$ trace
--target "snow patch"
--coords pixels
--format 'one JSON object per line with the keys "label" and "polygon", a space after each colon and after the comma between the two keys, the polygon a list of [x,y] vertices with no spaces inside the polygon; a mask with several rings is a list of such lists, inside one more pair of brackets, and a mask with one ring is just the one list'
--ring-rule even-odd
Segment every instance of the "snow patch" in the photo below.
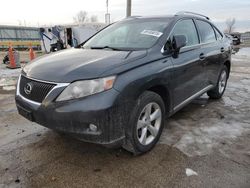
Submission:
{"label": "snow patch", "polygon": [[12,86],[16,84],[16,82],[17,78],[1,78],[0,81],[0,87],[8,86]]}
{"label": "snow patch", "polygon": [[226,122],[218,122],[218,119],[211,118],[206,122],[201,122],[199,126],[195,127],[185,124],[184,123],[182,127],[175,122],[174,124],[177,125],[172,131],[164,131],[162,137],[160,141],[161,144],[166,144],[175,147],[188,156],[192,157],[193,156],[201,156],[206,155],[212,152],[213,150],[221,145],[221,143],[229,142],[233,141],[242,135],[246,130],[250,130],[250,127],[248,123]]}
{"label": "snow patch", "polygon": [[239,106],[245,101],[237,101],[233,100],[229,97],[223,97],[223,100],[225,104],[225,106]]}
{"label": "snow patch", "polygon": [[14,86],[5,86],[4,85],[3,90],[9,91],[14,90],[17,88]]}
{"label": "snow patch", "polygon": [[197,128],[188,132],[182,136],[182,137],[174,146],[189,156],[200,155],[205,155],[211,153],[213,148],[214,148],[224,141],[233,140],[240,136],[246,130],[245,127],[249,125],[247,125],[238,123],[232,124],[226,124],[216,123],[218,124],[211,127],[206,126]]}
{"label": "snow patch", "polygon": [[194,175],[198,176],[196,175],[198,175],[197,172],[196,172],[189,168],[186,168],[186,174],[188,177]]}
{"label": "snow patch", "polygon": [[0,69],[1,80],[3,78],[15,77],[19,77],[18,76],[21,72],[21,68],[17,69],[12,69],[2,68],[4,69]]}

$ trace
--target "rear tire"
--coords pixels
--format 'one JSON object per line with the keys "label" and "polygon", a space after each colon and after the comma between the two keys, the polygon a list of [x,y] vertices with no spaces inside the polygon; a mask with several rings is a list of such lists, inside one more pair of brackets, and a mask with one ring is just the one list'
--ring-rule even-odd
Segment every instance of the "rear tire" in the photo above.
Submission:
{"label": "rear tire", "polygon": [[125,129],[125,134],[126,136],[124,145],[123,143],[123,148],[131,152],[136,155],[148,152],[153,148],[158,141],[161,135],[165,120],[165,107],[164,103],[162,99],[159,95],[155,93],[150,91],[146,91],[141,95],[137,101],[135,106],[131,114],[129,123]]}
{"label": "rear tire", "polygon": [[225,91],[227,85],[228,75],[229,72],[227,67],[224,65],[222,70],[221,70],[219,78],[217,82],[217,84],[215,88],[207,92],[207,95],[212,99],[220,99],[223,95]]}

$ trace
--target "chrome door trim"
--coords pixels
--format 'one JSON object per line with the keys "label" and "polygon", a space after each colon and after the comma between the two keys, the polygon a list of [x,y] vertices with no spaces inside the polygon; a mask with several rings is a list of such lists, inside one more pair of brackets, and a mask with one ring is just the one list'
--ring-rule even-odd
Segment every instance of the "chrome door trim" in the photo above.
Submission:
{"label": "chrome door trim", "polygon": [[173,112],[174,110],[174,113],[181,109],[183,107],[188,104],[194,99],[198,97],[203,94],[215,86],[211,85],[208,85],[208,86],[204,88],[198,92],[188,98],[176,106],[175,105]]}

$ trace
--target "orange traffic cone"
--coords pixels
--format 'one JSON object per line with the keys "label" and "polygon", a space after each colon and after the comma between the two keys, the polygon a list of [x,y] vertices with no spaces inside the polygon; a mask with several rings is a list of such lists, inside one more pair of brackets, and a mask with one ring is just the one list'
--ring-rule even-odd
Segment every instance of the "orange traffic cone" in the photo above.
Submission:
{"label": "orange traffic cone", "polygon": [[16,68],[20,68],[16,66],[14,55],[12,46],[10,44],[9,48],[8,52],[9,52],[8,56],[9,54],[9,62],[10,62],[8,66],[7,64],[7,68],[15,69]]}
{"label": "orange traffic cone", "polygon": [[33,59],[35,59],[35,55],[33,50],[32,45],[30,45],[29,54],[31,62]]}

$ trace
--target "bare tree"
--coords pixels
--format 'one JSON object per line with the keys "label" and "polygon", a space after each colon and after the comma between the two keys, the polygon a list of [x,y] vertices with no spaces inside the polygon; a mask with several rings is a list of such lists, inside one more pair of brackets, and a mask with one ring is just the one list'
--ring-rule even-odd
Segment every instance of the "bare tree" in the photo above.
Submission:
{"label": "bare tree", "polygon": [[88,16],[87,18],[88,13],[85,11],[81,11],[77,13],[75,17],[73,17],[74,21],[75,22],[79,24],[81,24],[88,21]]}
{"label": "bare tree", "polygon": [[232,33],[232,32],[234,28],[235,22],[236,22],[235,18],[229,18],[231,19],[227,19],[226,22],[227,27],[227,31],[229,34]]}
{"label": "bare tree", "polygon": [[98,22],[98,17],[96,15],[92,15],[90,18],[90,21],[93,22]]}

